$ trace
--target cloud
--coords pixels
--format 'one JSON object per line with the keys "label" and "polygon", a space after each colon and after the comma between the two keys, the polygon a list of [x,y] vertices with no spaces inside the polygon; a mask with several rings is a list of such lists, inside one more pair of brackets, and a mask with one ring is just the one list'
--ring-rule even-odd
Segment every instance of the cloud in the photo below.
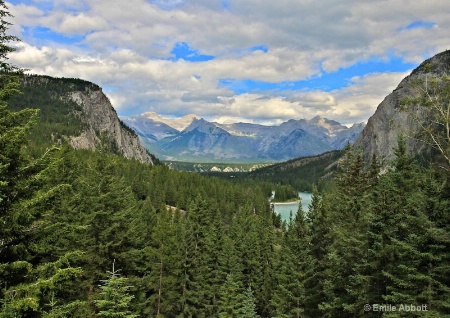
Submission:
{"label": "cloud", "polygon": [[331,92],[332,95],[336,98],[337,104],[334,108],[333,113],[333,118],[344,124],[366,121],[375,111],[377,107],[387,95],[395,89],[403,78],[407,76],[409,72],[399,72],[397,73],[376,73],[360,77],[356,77],[352,78],[351,84],[343,89]]}
{"label": "cloud", "polygon": [[107,22],[104,20],[96,17],[88,16],[81,12],[80,14],[65,16],[61,19],[58,30],[62,33],[70,35],[75,34],[85,34],[89,32],[106,29],[108,26]]}
{"label": "cloud", "polygon": [[[450,13],[445,1],[437,0],[397,1],[338,1],[282,0],[275,2],[267,0],[235,0],[223,5],[223,1],[199,0],[192,1],[176,0],[82,0],[48,0],[9,6],[15,16],[11,30],[16,35],[24,37],[16,52],[11,55],[11,61],[36,73],[56,76],[79,77],[96,82],[103,87],[121,115],[130,115],[150,110],[169,115],[183,115],[194,112],[202,116],[227,120],[234,118],[251,121],[272,122],[292,118],[311,118],[318,114],[347,123],[367,120],[383,97],[398,84],[405,73],[363,73],[358,77],[341,79],[348,85],[339,90],[323,91],[317,87],[286,90],[286,83],[320,79],[322,74],[335,72],[374,59],[385,59],[387,64],[394,57],[401,61],[418,63],[438,52],[448,48],[448,30],[450,26]],[[223,85],[224,79],[268,83],[273,87],[279,85],[279,89],[246,91],[241,94]],[[63,43],[55,37],[46,39],[28,38],[24,29],[45,28],[63,37],[80,36],[80,41]],[[174,59],[174,48],[181,43],[198,58]]]}

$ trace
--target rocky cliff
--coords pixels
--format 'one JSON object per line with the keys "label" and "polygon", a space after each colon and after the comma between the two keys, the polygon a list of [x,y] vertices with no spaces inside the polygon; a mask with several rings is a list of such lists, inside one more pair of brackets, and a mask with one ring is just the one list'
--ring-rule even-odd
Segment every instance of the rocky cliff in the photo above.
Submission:
{"label": "rocky cliff", "polygon": [[77,79],[54,78],[46,76],[24,76],[23,84],[24,88],[23,93],[39,103],[39,99],[47,99],[48,105],[34,105],[41,109],[41,121],[57,121],[68,120],[65,124],[74,126],[76,133],[52,132],[52,136],[57,135],[68,141],[70,145],[77,149],[84,149],[95,150],[101,147],[130,159],[135,159],[144,163],[153,164],[155,159],[141,144],[137,134],[122,123],[107,97],[99,86],[89,82]]}
{"label": "rocky cliff", "polygon": [[[434,76],[441,77],[449,74],[450,66],[450,51],[445,51],[425,61],[416,68],[411,74],[401,81],[397,88],[380,103],[374,115],[370,117],[366,126],[356,140],[354,144],[357,149],[362,149],[365,161],[369,162],[373,154],[376,154],[378,158],[383,158],[388,161],[394,157],[394,153],[393,149],[397,146],[397,139],[400,134],[404,134],[406,137],[407,147],[410,152],[416,154],[422,153],[428,149],[423,142],[418,141],[417,135],[420,130],[417,122],[411,113],[401,109],[401,104],[407,97],[416,96],[417,92],[414,88],[414,83],[425,78]],[[418,107],[416,114],[420,115],[417,119],[422,120],[421,116],[420,105]]]}

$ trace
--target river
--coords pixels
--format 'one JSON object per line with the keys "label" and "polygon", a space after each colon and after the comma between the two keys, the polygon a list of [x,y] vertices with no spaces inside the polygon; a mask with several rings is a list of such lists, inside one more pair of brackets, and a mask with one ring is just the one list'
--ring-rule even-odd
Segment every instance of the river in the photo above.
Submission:
{"label": "river", "polygon": [[[281,215],[282,220],[288,221],[290,213],[292,210],[293,216],[295,216],[298,210],[298,203],[300,202],[296,201],[298,202],[288,203],[274,203],[274,212]],[[302,207],[303,211],[308,212],[309,208],[310,207],[308,207],[311,202],[311,193],[303,192],[299,192],[299,196],[301,199]]]}

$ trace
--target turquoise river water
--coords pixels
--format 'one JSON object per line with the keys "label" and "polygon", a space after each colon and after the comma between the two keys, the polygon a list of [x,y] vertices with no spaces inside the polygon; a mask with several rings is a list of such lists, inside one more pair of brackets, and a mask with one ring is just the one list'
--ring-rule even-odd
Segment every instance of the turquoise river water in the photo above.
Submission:
{"label": "turquoise river water", "polygon": [[[298,210],[299,201],[291,203],[274,203],[274,212],[280,214],[282,219],[283,220],[288,221],[289,219],[290,212],[292,211],[293,216],[295,216]],[[311,193],[301,192],[299,192],[299,198],[300,196],[303,211],[307,213],[309,209],[308,207],[311,202]]]}

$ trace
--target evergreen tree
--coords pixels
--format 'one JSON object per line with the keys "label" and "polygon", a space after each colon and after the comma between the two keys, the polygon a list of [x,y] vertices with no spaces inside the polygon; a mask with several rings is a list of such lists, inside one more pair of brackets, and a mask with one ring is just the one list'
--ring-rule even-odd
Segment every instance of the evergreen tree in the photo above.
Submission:
{"label": "evergreen tree", "polygon": [[220,294],[218,312],[218,318],[236,318],[240,317],[241,312],[240,311],[243,300],[243,290],[241,284],[234,278],[233,274],[228,274],[225,283],[221,286],[220,290]]}
{"label": "evergreen tree", "polygon": [[255,299],[253,292],[250,286],[244,291],[242,303],[242,307],[239,311],[239,317],[246,318],[256,318],[261,317],[257,314],[256,310]]}
{"label": "evergreen tree", "polygon": [[226,261],[223,256],[224,252],[225,236],[222,219],[218,210],[213,208],[212,213],[212,220],[207,229],[206,228],[205,241],[205,249],[201,261],[208,269],[204,277],[204,283],[205,295],[204,301],[206,309],[206,315],[210,317],[217,315],[217,304],[220,285],[225,281],[228,270],[226,263]]}
{"label": "evergreen tree", "polygon": [[[37,266],[31,262],[33,255],[28,244],[45,225],[41,220],[43,214],[56,197],[68,187],[64,184],[47,184],[54,160],[54,150],[50,149],[42,157],[35,159],[29,157],[24,153],[24,149],[28,142],[28,137],[37,117],[37,110],[26,109],[16,112],[7,109],[7,102],[10,97],[18,92],[18,77],[21,73],[20,68],[7,63],[7,54],[15,50],[7,44],[18,39],[5,33],[10,25],[5,19],[11,16],[4,2],[0,0],[0,225],[0,296],[1,304],[0,311],[2,315],[7,316],[11,314],[31,316],[38,315],[44,305],[49,292],[58,291],[58,284],[65,284],[71,279],[79,274],[80,270],[62,262],[68,257],[64,256],[52,263],[47,263]],[[56,272],[49,270],[56,268]]]}
{"label": "evergreen tree", "polygon": [[[398,146],[395,150],[396,158],[393,163],[394,169],[380,179],[379,197],[373,221],[370,228],[370,248],[369,252],[370,262],[370,302],[377,303],[406,304],[431,304],[434,297],[442,292],[448,293],[448,289],[435,280],[432,264],[436,259],[433,253],[433,245],[427,245],[436,233],[436,228],[427,215],[426,210],[427,199],[424,192],[423,181],[423,175],[407,153],[405,140],[400,136]],[[427,315],[431,317],[437,313],[433,310],[427,313],[411,313],[411,317]]]}
{"label": "evergreen tree", "polygon": [[303,313],[305,304],[305,274],[309,265],[308,247],[309,243],[309,235],[305,217],[300,205],[294,220],[291,213],[288,227],[278,252],[277,265],[275,268],[276,286],[271,302],[272,306],[277,317],[301,317]]}
{"label": "evergreen tree", "polygon": [[330,226],[333,239],[327,256],[330,270],[332,274],[326,281],[326,293],[328,300],[327,304],[322,308],[333,317],[346,311],[354,315],[363,315],[363,307],[367,302],[367,279],[361,273],[367,265],[368,238],[367,233],[372,216],[369,209],[368,188],[369,182],[367,174],[363,168],[362,153],[353,151],[349,146],[341,161],[336,177],[336,186],[327,198],[333,206],[332,213],[333,220]]}
{"label": "evergreen tree", "polygon": [[211,217],[207,209],[207,202],[199,196],[190,204],[187,213],[187,218],[185,224],[183,241],[184,257],[183,271],[181,279],[182,293],[180,298],[181,310],[180,316],[185,317],[205,317],[208,310],[204,301],[206,297],[206,283],[204,279],[208,271],[208,265],[202,260],[204,259],[206,234],[210,221]]}
{"label": "evergreen tree", "polygon": [[148,314],[155,314],[156,317],[174,317],[179,307],[178,281],[178,277],[182,269],[182,258],[179,249],[176,237],[176,225],[174,222],[175,215],[164,206],[157,215],[157,222],[152,233],[151,240],[152,247],[150,261],[148,276],[148,283],[151,288],[151,294],[148,305],[152,309]]}
{"label": "evergreen tree", "polygon": [[329,268],[329,262],[328,255],[333,239],[330,229],[333,220],[330,214],[331,207],[328,204],[326,196],[314,189],[312,195],[312,200],[309,209],[309,218],[310,238],[311,242],[308,250],[311,258],[311,263],[306,272],[305,289],[307,289],[305,307],[305,315],[312,317],[319,317],[323,315],[322,310],[318,307],[328,303],[329,299],[325,293],[326,282],[332,275]]}
{"label": "evergreen tree", "polygon": [[63,315],[76,317],[75,313],[79,308],[87,306],[84,302],[75,300],[75,302],[65,298],[68,289],[72,288],[80,279],[82,272],[81,268],[71,266],[71,263],[80,257],[79,253],[68,253],[54,262],[49,262],[33,267],[28,263],[21,261],[17,261],[11,264],[0,264],[0,271],[4,276],[15,275],[17,270],[26,268],[26,274],[31,278],[9,288],[4,289],[4,293],[3,308],[0,309],[0,317],[39,317],[50,313]]}
{"label": "evergreen tree", "polygon": [[96,316],[103,317],[117,317],[132,318],[139,317],[130,310],[130,303],[133,298],[129,293],[131,286],[127,286],[128,280],[124,277],[119,277],[119,270],[115,270],[114,260],[112,270],[107,272],[109,277],[107,280],[102,280],[103,284],[101,287],[101,299],[95,300],[95,303],[99,310]]}

